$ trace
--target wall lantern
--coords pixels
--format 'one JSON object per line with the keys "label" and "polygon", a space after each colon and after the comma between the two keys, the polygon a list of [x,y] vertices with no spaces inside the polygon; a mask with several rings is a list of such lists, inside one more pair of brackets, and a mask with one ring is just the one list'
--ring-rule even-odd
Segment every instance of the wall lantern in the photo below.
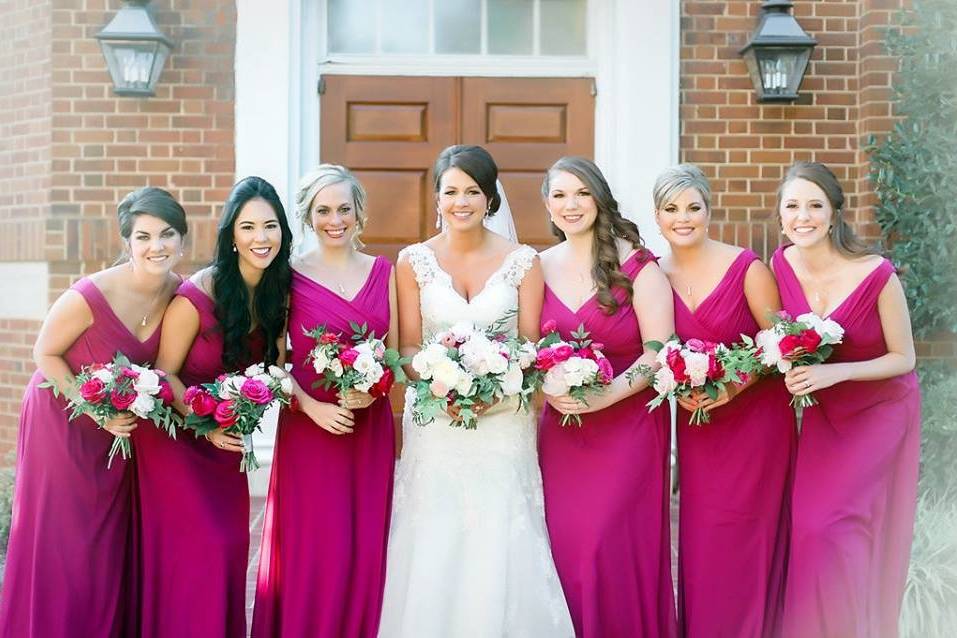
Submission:
{"label": "wall lantern", "polygon": [[793,4],[790,0],[763,0],[760,21],[750,40],[739,52],[744,58],[757,93],[759,102],[794,102],[798,97],[798,89],[805,73],[812,50],[818,42],[807,34],[789,11]]}
{"label": "wall lantern", "polygon": [[174,43],[158,29],[147,7],[149,0],[126,0],[124,5],[111,20],[95,37],[99,40],[113,83],[113,90],[116,95],[149,96],[155,95],[155,86]]}

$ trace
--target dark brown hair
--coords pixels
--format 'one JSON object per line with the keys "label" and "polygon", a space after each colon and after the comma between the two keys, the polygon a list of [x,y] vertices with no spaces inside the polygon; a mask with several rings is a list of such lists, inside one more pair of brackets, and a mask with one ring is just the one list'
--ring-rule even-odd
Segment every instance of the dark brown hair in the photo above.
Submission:
{"label": "dark brown hair", "polygon": [[[582,157],[567,156],[558,160],[548,171],[542,185],[542,193],[547,202],[552,176],[558,172],[566,172],[575,176],[586,186],[595,202],[597,213],[593,228],[593,255],[592,276],[596,284],[598,303],[606,314],[614,314],[620,305],[613,293],[615,287],[624,290],[628,303],[632,300],[633,289],[632,280],[620,270],[621,266],[616,239],[623,239],[639,250],[645,250],[637,225],[623,216],[607,182],[599,168],[591,161]],[[550,222],[552,233],[562,241],[567,237],[555,224]]]}
{"label": "dark brown hair", "polygon": [[798,161],[789,168],[777,191],[776,212],[780,220],[783,192],[786,185],[796,179],[803,179],[816,185],[823,191],[829,202],[833,212],[828,237],[833,247],[841,254],[848,257],[858,257],[870,254],[880,254],[879,250],[859,238],[844,218],[845,197],[842,187],[833,172],[824,164],[816,162]]}
{"label": "dark brown hair", "polygon": [[497,166],[489,152],[480,146],[470,145],[454,145],[446,148],[441,152],[436,161],[433,169],[434,185],[435,193],[439,191],[442,174],[451,168],[459,168],[475,181],[487,199],[488,203],[487,215],[492,216],[498,211],[501,201],[496,184],[498,173]]}

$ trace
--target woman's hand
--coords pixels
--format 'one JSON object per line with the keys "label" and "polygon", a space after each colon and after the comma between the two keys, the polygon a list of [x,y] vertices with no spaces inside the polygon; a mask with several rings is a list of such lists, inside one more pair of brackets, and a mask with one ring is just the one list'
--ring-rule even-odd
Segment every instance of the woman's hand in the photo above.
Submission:
{"label": "woman's hand", "polygon": [[832,386],[845,380],[838,364],[816,364],[809,366],[797,366],[788,371],[785,375],[785,383],[788,390],[792,395],[803,396]]}
{"label": "woman's hand", "polygon": [[704,391],[698,391],[688,396],[681,397],[677,399],[678,404],[684,409],[691,412],[703,407],[705,412],[709,412],[717,408],[730,402],[737,394],[739,390],[738,386],[732,383],[728,383],[720,390],[717,399],[711,399]]}
{"label": "woman's hand", "polygon": [[318,401],[310,397],[300,399],[300,409],[318,426],[334,435],[351,434],[354,430],[354,414],[350,409],[336,404]]}
{"label": "woman's hand", "polygon": [[[490,405],[482,401],[476,401],[471,407],[472,412],[478,417],[485,413],[490,408],[500,402],[499,399],[495,398]],[[453,421],[461,421],[462,419],[459,408],[456,404],[449,403],[446,409],[446,412]]]}
{"label": "woman's hand", "polygon": [[350,410],[362,409],[371,405],[376,399],[366,392],[362,392],[354,389],[350,389],[343,394],[340,394],[339,405]]}
{"label": "woman's hand", "polygon": [[567,394],[556,397],[545,395],[545,400],[562,414],[577,415],[592,413],[602,410],[618,402],[620,398],[614,389],[615,381],[605,387],[599,392],[589,393],[584,402],[576,399]]}
{"label": "woman's hand", "polygon": [[121,438],[129,438],[138,425],[136,416],[130,412],[124,411],[102,423],[103,428],[115,436]]}
{"label": "woman's hand", "polygon": [[210,443],[219,448],[230,452],[243,453],[244,451],[241,437],[226,432],[222,429],[218,428],[204,435]]}

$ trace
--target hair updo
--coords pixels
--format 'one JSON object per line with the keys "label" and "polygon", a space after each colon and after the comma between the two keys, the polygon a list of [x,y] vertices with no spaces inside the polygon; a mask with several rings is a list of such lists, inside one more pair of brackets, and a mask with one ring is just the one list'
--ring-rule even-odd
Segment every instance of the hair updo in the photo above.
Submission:
{"label": "hair updo", "polygon": [[493,158],[483,147],[472,145],[454,145],[446,148],[439,155],[435,163],[433,172],[435,193],[439,192],[442,175],[451,168],[457,168],[463,171],[476,182],[488,201],[488,216],[494,215],[499,209],[501,202],[496,183],[498,175],[498,170]]}
{"label": "hair updo", "polygon": [[653,190],[653,202],[655,209],[662,210],[668,203],[672,202],[684,191],[690,188],[697,190],[701,197],[709,214],[711,210],[711,191],[709,181],[700,168],[692,164],[680,164],[667,169],[658,176],[655,182]]}
{"label": "hair updo", "polygon": [[333,164],[325,163],[318,166],[303,176],[299,183],[296,198],[296,211],[304,228],[310,225],[309,217],[313,202],[320,191],[329,186],[344,182],[350,186],[356,217],[356,234],[353,241],[360,245],[358,238],[367,223],[366,210],[367,195],[363,186],[351,171],[344,166]]}
{"label": "hair updo", "polygon": [[128,240],[132,234],[135,219],[140,215],[148,215],[161,219],[183,236],[187,235],[188,229],[185,210],[169,192],[160,188],[147,186],[131,192],[125,196],[118,206],[117,212],[120,234],[123,239]]}

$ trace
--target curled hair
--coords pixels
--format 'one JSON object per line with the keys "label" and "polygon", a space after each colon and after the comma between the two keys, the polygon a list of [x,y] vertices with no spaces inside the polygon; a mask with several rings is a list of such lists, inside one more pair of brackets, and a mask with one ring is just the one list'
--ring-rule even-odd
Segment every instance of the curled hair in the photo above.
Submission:
{"label": "curled hair", "polygon": [[[224,343],[222,361],[226,370],[232,370],[248,364],[251,356],[247,338],[254,321],[261,327],[265,338],[265,363],[274,364],[278,358],[277,342],[285,328],[291,273],[289,261],[292,236],[281,201],[274,188],[260,177],[248,177],[235,184],[228,196],[219,222],[214,257],[212,264],[215,313],[222,331]],[[281,229],[281,242],[277,255],[266,269],[253,292],[252,309],[250,314],[249,292],[240,272],[238,253],[233,250],[235,222],[244,206],[253,199],[261,199],[272,207]]]}
{"label": "curled hair", "polygon": [[711,191],[709,181],[700,168],[692,164],[679,164],[663,171],[656,179],[653,190],[653,200],[655,209],[662,210],[668,203],[672,202],[685,190],[692,188],[698,191],[709,213],[711,209]]}
{"label": "curled hair", "polygon": [[779,220],[785,186],[795,179],[802,179],[815,184],[823,191],[829,202],[832,209],[831,227],[828,232],[828,237],[832,245],[840,254],[852,258],[872,254],[880,254],[878,249],[859,238],[845,219],[845,198],[843,190],[836,176],[826,165],[817,162],[797,161],[789,168],[778,189],[776,209]]}
{"label": "curled hair", "polygon": [[463,171],[476,182],[488,201],[488,216],[494,215],[499,209],[501,202],[496,183],[498,175],[498,170],[493,158],[483,147],[471,145],[454,145],[446,148],[439,155],[435,163],[433,171],[434,183],[434,190],[438,194],[442,175],[451,168],[457,168]]}
{"label": "curled hair", "polygon": [[[644,250],[643,242],[636,224],[623,216],[607,182],[600,170],[593,162],[585,158],[568,156],[558,160],[548,171],[542,185],[542,193],[547,202],[552,175],[559,172],[566,172],[575,176],[586,186],[596,204],[597,214],[593,228],[593,242],[592,251],[594,260],[591,273],[597,288],[596,297],[604,312],[609,315],[615,313],[621,305],[612,292],[616,287],[626,292],[626,299],[630,304],[633,293],[632,280],[621,271],[617,239],[627,241],[634,249]],[[550,222],[552,233],[562,241],[567,237],[555,224]]]}
{"label": "curled hair", "polygon": [[[117,210],[117,215],[120,234],[123,239],[127,241],[131,237],[136,218],[141,215],[148,215],[161,219],[185,238],[188,229],[185,210],[168,191],[155,187],[144,187],[128,193],[119,204]],[[120,260],[126,257],[125,253]]]}
{"label": "curled hair", "polygon": [[296,199],[297,214],[304,228],[309,225],[309,217],[313,202],[318,193],[326,187],[345,182],[349,184],[353,200],[357,223],[357,231],[353,241],[361,246],[358,238],[365,226],[367,218],[365,213],[366,209],[367,195],[363,186],[350,170],[339,165],[325,163],[318,166],[304,176],[299,183]]}

